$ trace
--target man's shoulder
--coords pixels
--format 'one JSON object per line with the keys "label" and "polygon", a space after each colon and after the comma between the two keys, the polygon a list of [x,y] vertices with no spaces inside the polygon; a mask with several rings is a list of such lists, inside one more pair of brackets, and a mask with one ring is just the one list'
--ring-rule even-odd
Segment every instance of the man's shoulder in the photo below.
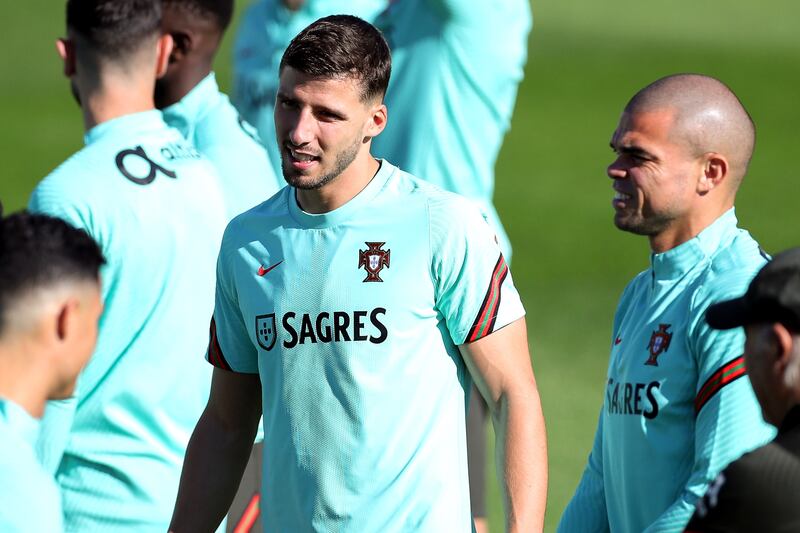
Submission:
{"label": "man's shoulder", "polygon": [[213,103],[209,106],[197,127],[195,135],[198,139],[198,146],[202,146],[204,140],[212,141],[216,144],[221,144],[239,151],[243,149],[256,149],[261,152],[265,150],[256,129],[244,120],[236,108],[225,93],[219,92]]}
{"label": "man's shoulder", "polygon": [[475,201],[456,193],[445,190],[434,184],[401,169],[395,167],[393,178],[391,182],[391,193],[404,201],[413,200],[421,202],[426,206],[432,218],[456,219],[466,216],[481,214],[481,209]]}
{"label": "man's shoulder", "polygon": [[284,187],[268,199],[234,217],[228,224],[225,231],[223,240],[227,246],[237,246],[252,239],[278,228],[285,223],[289,216],[288,197],[292,189],[288,187]]}
{"label": "man's shoulder", "polygon": [[762,267],[767,263],[768,257],[746,230],[737,229],[730,241],[721,246],[705,265],[703,271],[695,283],[696,293],[695,303],[704,308],[705,304],[724,299],[741,296],[746,290],[751,280]]}

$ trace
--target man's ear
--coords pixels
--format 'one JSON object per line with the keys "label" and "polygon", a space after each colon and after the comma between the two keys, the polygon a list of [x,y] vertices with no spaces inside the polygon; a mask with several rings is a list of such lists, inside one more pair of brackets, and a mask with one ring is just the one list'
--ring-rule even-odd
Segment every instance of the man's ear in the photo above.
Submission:
{"label": "man's ear", "polygon": [[74,334],[73,329],[75,326],[75,321],[77,316],[79,303],[74,299],[69,299],[62,303],[55,316],[55,336],[58,341],[65,341],[69,335]]}
{"label": "man's ear", "polygon": [[770,333],[773,338],[773,341],[776,348],[775,359],[772,363],[774,372],[779,376],[783,376],[784,370],[787,367],[792,356],[792,334],[782,323],[773,323],[770,329]]}
{"label": "man's ear", "polygon": [[158,79],[164,76],[167,70],[169,64],[173,62],[173,58],[172,56],[175,52],[173,36],[169,34],[164,34],[159,37],[157,44],[156,78]]}
{"label": "man's ear", "polygon": [[386,125],[388,118],[388,110],[385,104],[381,103],[378,105],[374,106],[371,112],[370,118],[365,130],[365,135],[364,142],[367,142],[382,132]]}
{"label": "man's ear", "polygon": [[66,38],[60,38],[56,40],[56,48],[63,64],[63,72],[66,77],[70,78],[76,73],[76,62],[74,46],[74,42]]}
{"label": "man's ear", "polygon": [[703,155],[703,173],[698,183],[698,192],[704,194],[719,186],[728,178],[729,168],[729,163],[726,157],[720,153],[710,152]]}

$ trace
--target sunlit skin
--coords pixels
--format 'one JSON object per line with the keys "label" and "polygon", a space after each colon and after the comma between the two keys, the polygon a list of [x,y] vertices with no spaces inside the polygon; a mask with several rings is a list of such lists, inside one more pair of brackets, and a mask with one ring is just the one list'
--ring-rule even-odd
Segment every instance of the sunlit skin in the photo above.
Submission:
{"label": "sunlit skin", "polygon": [[297,190],[297,200],[302,209],[310,213],[324,213],[344,205],[366,186],[379,169],[379,163],[370,154],[371,139],[383,130],[387,117],[386,106],[377,98],[362,102],[360,81],[352,78],[315,78],[285,66],[281,73],[275,111],[276,134],[281,155],[284,179]]}
{"label": "sunlit skin", "polygon": [[624,112],[609,144],[618,156],[607,169],[608,176],[614,180],[613,187],[616,193],[612,202],[615,212],[614,223],[620,229],[649,237],[652,251],[658,253],[669,250],[696,236],[733,205],[734,196],[728,174],[729,165],[726,156],[713,152],[695,154],[689,144],[681,139],[681,133],[675,123],[675,112],[669,108],[643,112]]}

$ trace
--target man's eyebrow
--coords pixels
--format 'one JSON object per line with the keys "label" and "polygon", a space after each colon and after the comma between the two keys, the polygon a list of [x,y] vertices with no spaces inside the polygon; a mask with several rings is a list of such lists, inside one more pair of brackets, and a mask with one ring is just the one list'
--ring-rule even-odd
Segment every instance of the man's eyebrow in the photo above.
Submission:
{"label": "man's eyebrow", "polygon": [[631,145],[615,146],[613,142],[610,142],[609,145],[615,152],[641,158],[650,160],[654,160],[658,159],[655,155],[648,151],[640,147],[635,145]]}

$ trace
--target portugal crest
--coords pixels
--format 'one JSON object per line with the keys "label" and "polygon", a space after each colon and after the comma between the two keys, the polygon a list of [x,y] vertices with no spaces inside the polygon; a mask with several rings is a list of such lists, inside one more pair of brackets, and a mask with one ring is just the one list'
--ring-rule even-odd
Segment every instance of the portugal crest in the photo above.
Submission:
{"label": "portugal crest", "polygon": [[385,267],[390,267],[390,250],[382,250],[381,248],[386,242],[364,242],[367,246],[367,250],[359,250],[359,259],[358,268],[364,267],[367,273],[367,277],[362,282],[383,282],[379,275],[380,271]]}
{"label": "portugal crest", "polygon": [[660,354],[667,351],[671,341],[672,333],[667,331],[671,326],[671,324],[659,324],[659,329],[653,332],[650,339],[648,347],[650,356],[644,365],[658,366],[657,359]]}
{"label": "portugal crest", "polygon": [[256,316],[255,320],[256,338],[260,347],[269,352],[273,348],[277,338],[276,331],[275,313]]}

